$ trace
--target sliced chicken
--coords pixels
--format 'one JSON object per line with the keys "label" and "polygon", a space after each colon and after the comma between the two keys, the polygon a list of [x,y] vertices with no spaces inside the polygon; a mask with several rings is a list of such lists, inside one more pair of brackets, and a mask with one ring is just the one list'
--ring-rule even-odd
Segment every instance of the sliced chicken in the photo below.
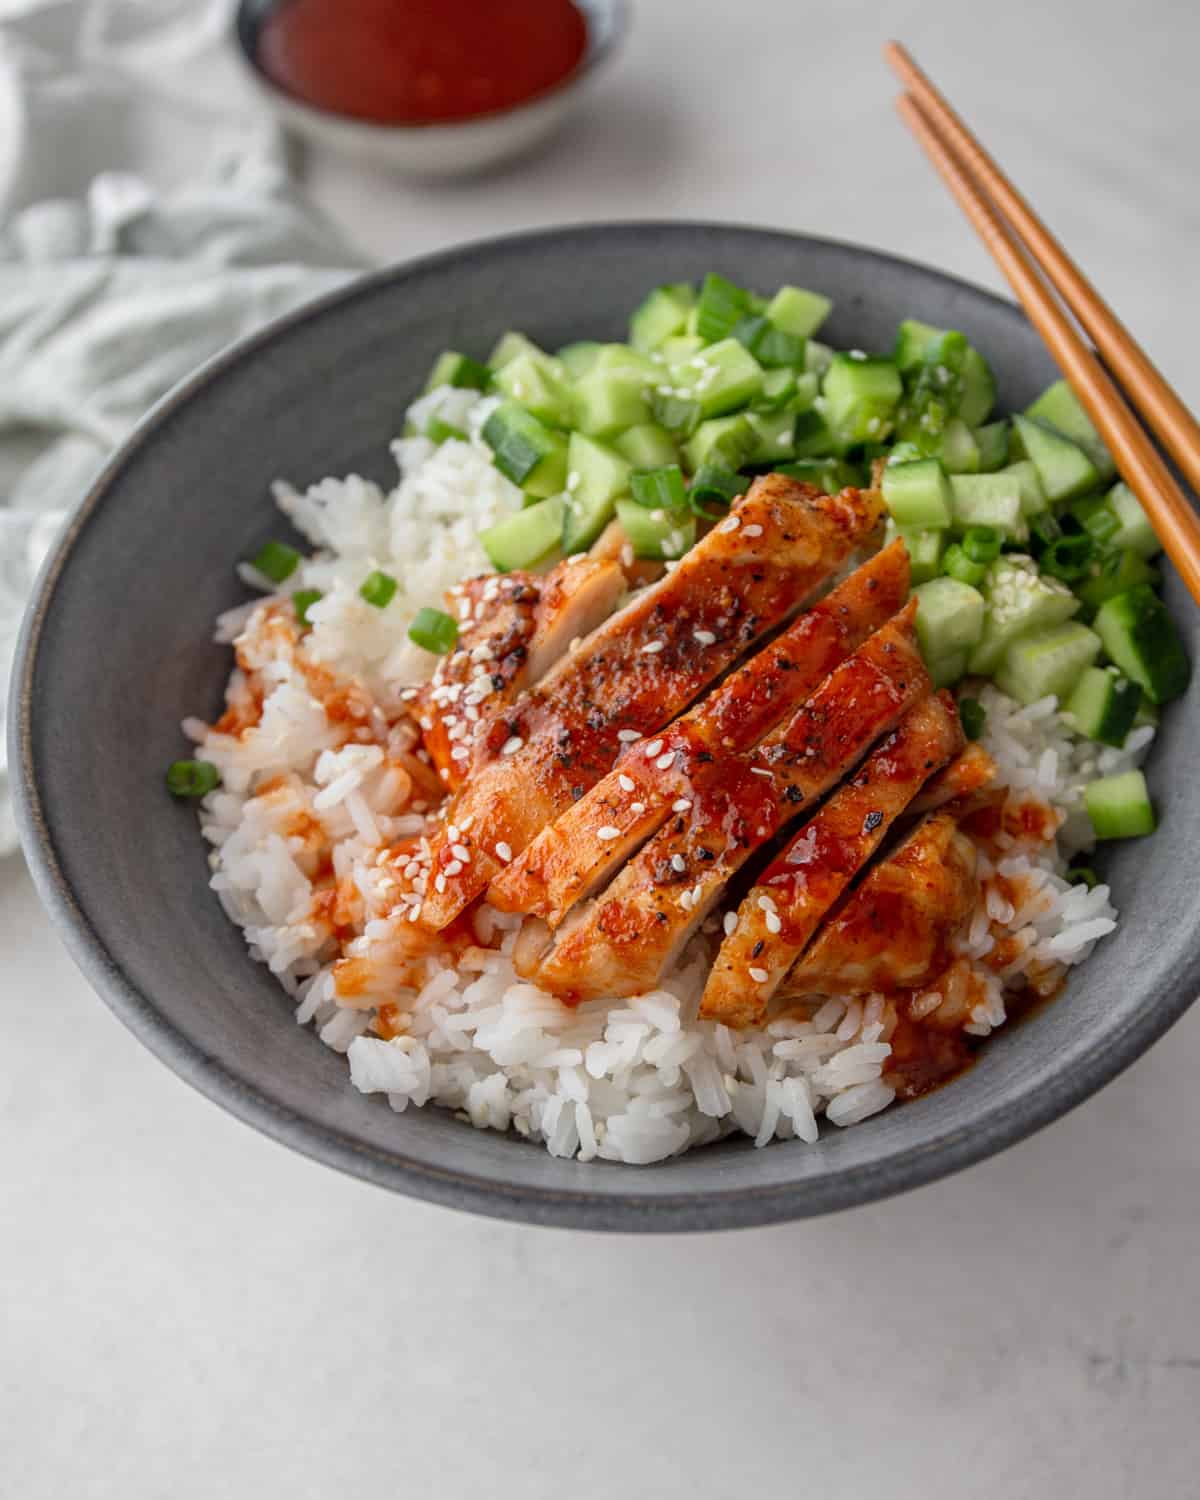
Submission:
{"label": "sliced chicken", "polygon": [[458,648],[438,665],[429,682],[415,693],[412,710],[422,726],[424,743],[443,785],[455,790],[468,777],[486,720],[525,688],[538,682],[578,638],[584,637],[612,613],[626,586],[621,568],[614,562],[585,557],[562,562],[544,576],[521,572],[471,578],[448,592],[446,604],[459,621]]}
{"label": "sliced chicken", "polygon": [[558,929],[552,947],[538,941],[538,923],[523,934],[515,958],[519,970],[545,988],[572,999],[635,994],[655,986],[734,876],[752,855],[836,784],[931,686],[914,639],[915,601],[881,628],[822,682],[796,713],[753,752],[725,760],[720,776],[698,790],[691,807],[672,819],[636,855],[601,896],[575,909]]}
{"label": "sliced chicken", "polygon": [[731,513],[658,582],[642,592],[560,661],[541,683],[491,720],[483,737],[489,759],[477,759],[449,814],[447,831],[434,843],[432,887],[424,899],[421,922],[437,931],[446,925],[486,888],[499,869],[527,847],[539,831],[608,772],[624,742],[656,733],[734,663],[768,630],[788,617],[879,522],[882,502],[876,494],[849,490],[833,498],[776,474],[757,480]]}
{"label": "sliced chicken", "polygon": [[945,969],[950,959],[948,944],[974,909],[978,899],[975,843],[959,830],[957,814],[950,808],[927,815],[891,855],[881,861],[825,924],[787,975],[780,992],[786,995],[889,992],[921,986]]}
{"label": "sliced chicken", "polygon": [[701,1004],[701,1016],[740,1028],[761,1021],[771,999],[823,919],[879,847],[888,830],[930,776],[962,748],[963,738],[956,708],[950,694],[940,694],[920,701],[770,864],[741,903],[710,974]]}
{"label": "sliced chicken", "polygon": [[986,791],[996,776],[996,766],[990,755],[980,746],[972,742],[944,770],[930,780],[907,810],[911,814],[922,814],[933,811],[953,802],[957,817],[963,817]]}
{"label": "sliced chicken", "polygon": [[[866,563],[663,732],[653,760],[640,742],[624,749],[612,771],[540,833],[527,850],[492,882],[487,899],[502,909],[539,916],[556,927],[574,904],[599,890],[615,871],[676,812],[687,811],[701,786],[720,779],[729,754],[749,750],[811,692],[821,680],[899,609],[909,591],[909,564],[903,541],[897,541]],[[668,770],[656,766],[671,756]]]}

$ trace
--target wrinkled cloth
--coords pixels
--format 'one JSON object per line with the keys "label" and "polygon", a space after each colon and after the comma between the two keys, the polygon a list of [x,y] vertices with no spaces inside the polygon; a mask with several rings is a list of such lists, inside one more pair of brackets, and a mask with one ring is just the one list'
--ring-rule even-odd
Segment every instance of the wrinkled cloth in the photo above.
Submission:
{"label": "wrinkled cloth", "polygon": [[24,606],[48,547],[105,459],[155,401],[210,356],[254,327],[353,276],[363,263],[299,193],[286,168],[282,141],[258,106],[227,42],[230,0],[0,0],[0,855],[14,847],[4,730],[11,659]]}

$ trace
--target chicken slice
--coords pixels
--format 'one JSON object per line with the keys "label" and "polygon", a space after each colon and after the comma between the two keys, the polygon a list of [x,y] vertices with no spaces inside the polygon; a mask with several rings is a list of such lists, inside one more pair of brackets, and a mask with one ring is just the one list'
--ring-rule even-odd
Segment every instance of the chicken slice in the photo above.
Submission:
{"label": "chicken slice", "polygon": [[893,853],[880,862],[825,924],[786,976],[780,991],[786,995],[889,992],[923,985],[950,963],[948,944],[978,903],[975,843],[959,830],[956,812],[944,809],[926,816]]}
{"label": "chicken slice", "polygon": [[544,576],[521,572],[473,577],[448,592],[446,604],[459,621],[458,648],[438,665],[428,683],[414,693],[412,710],[422,726],[424,743],[443,786],[455,789],[468,777],[486,720],[524,689],[540,680],[576,639],[588,634],[611,614],[626,586],[621,568],[614,562],[585,557],[561,562]]}
{"label": "chicken slice", "polygon": [[971,743],[942,772],[932,778],[910,805],[908,813],[916,815],[934,811],[950,803],[954,804],[956,817],[963,817],[980,798],[995,778],[996,766],[990,755],[980,745]]}
{"label": "chicken slice", "polygon": [[822,682],[795,714],[751,753],[726,759],[717,778],[697,791],[691,808],[671,820],[636,855],[601,896],[575,909],[559,928],[549,949],[534,923],[513,956],[519,970],[543,987],[573,999],[636,994],[653,987],[677,958],[729,881],[753,854],[837,783],[931,686],[914,639],[915,601],[880,629]]}
{"label": "chicken slice", "polygon": [[[663,732],[654,760],[646,758],[647,745],[630,745],[619,756],[613,770],[541,832],[520,857],[493,880],[487,899],[500,909],[540,916],[555,928],[573,905],[598,891],[625,861],[677,811],[686,811],[698,788],[720,776],[727,755],[750,749],[812,691],[821,680],[900,608],[910,589],[908,556],[903,541],[897,541],[866,563]],[[674,758],[666,772],[657,768],[655,761],[670,754]]]}
{"label": "chicken slice", "polygon": [[848,490],[832,498],[780,475],[758,478],[732,512],[657,583],[646,589],[559,662],[543,681],[490,721],[483,739],[490,759],[478,758],[447,816],[450,828],[434,842],[432,887],[424,898],[421,921],[439,931],[483,891],[505,863],[524,850],[541,829],[610,770],[622,743],[657,732],[749,649],[766,631],[789,616],[874,528],[883,512],[878,494]]}

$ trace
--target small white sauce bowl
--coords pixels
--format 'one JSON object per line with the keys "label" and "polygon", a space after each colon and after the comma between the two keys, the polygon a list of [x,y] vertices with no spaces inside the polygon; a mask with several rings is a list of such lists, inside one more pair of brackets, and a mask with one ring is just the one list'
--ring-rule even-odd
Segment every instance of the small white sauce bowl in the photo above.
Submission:
{"label": "small white sauce bowl", "polygon": [[387,124],[373,122],[319,108],[284,90],[264,72],[258,59],[260,30],[269,15],[285,0],[241,0],[234,21],[235,46],[256,88],[284,127],[311,143],[415,177],[442,178],[477,173],[527,151],[551,135],[567,116],[598,69],[611,60],[628,27],[628,0],[574,0],[586,23],[587,39],[579,63],[558,83],[518,105],[459,121],[422,124]]}

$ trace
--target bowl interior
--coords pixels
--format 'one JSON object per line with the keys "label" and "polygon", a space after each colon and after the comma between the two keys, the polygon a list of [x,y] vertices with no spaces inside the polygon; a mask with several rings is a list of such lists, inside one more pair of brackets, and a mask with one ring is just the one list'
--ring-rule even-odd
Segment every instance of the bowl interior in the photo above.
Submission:
{"label": "bowl interior", "polygon": [[[828,336],[838,344],[886,350],[902,316],[963,328],[995,365],[1002,411],[1022,406],[1056,374],[1038,338],[1011,305],[935,272],[850,246],[739,227],[646,223],[545,232],[472,246],[373,276],[294,315],[217,360],[156,410],[97,483],[49,564],[26,625],[15,684],[12,758],[21,778],[19,811],[34,875],[88,976],[129,1026],[179,1073],[241,1117],[303,1151],[384,1185],[458,1206],[532,1221],[621,1229],[713,1228],[798,1217],[877,1197],[931,1179],[1002,1147],[1065,1111],[1138,1055],[1190,1003],[1200,944],[1189,910],[1190,856],[1200,844],[1200,799],[1191,794],[1188,748],[1200,730],[1198,689],[1170,708],[1150,769],[1162,825],[1155,837],[1114,849],[1106,864],[1124,920],[1056,1002],[992,1039],[975,1066],[950,1087],[843,1132],[827,1128],[816,1147],[727,1142],[651,1168],[563,1162],[516,1138],[475,1131],[438,1108],[395,1113],[350,1088],[345,1063],[292,1021],[290,1004],[266,971],[253,963],[207,887],[205,856],[193,814],[164,796],[162,769],[181,752],[180,718],[218,711],[230,656],[210,642],[214,615],[244,598],[232,566],[282,527],[267,490],[279,474],[299,484],[351,471],[388,481],[394,473],[387,446],[436,353],[453,346],[482,356],[505,327],[520,327],[551,348],[577,337],[621,338],[629,310],[652,284],[720,271],[763,289],[787,281],[822,289],[837,301]],[[1172,575],[1167,595],[1195,656],[1197,615]]]}

